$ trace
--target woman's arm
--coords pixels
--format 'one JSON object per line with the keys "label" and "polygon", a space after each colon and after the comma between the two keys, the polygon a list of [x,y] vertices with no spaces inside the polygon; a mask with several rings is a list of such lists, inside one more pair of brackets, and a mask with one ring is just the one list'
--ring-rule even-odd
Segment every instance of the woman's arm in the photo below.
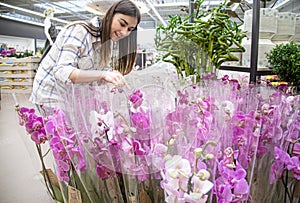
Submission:
{"label": "woman's arm", "polygon": [[70,74],[69,78],[74,84],[77,83],[86,83],[95,81],[99,81],[101,80],[106,82],[111,83],[117,86],[122,85],[125,83],[123,75],[120,72],[116,71],[109,71],[89,70],[84,70],[76,69]]}
{"label": "woman's arm", "polygon": [[87,30],[78,24],[77,26],[70,27],[62,34],[60,39],[57,39],[56,53],[56,57],[52,57],[57,59],[56,64],[53,71],[55,79],[64,83],[69,79],[70,79],[72,83],[86,83],[96,81],[105,81],[111,83],[115,85],[120,85],[124,84],[124,79],[121,73],[117,71],[104,71],[96,70],[80,69],[78,66],[79,64],[87,66],[93,66],[90,60],[85,61],[79,56],[85,55],[86,57],[89,53],[87,51],[91,49],[92,43],[89,39]]}
{"label": "woman's arm", "polygon": [[[79,25],[69,27],[66,31],[61,34],[61,38],[57,40],[56,49],[56,57],[52,58],[57,58],[56,63],[53,70],[55,79],[64,83],[69,79],[73,83],[86,83],[96,81],[104,81],[110,83],[117,86],[124,85],[124,77],[120,72],[116,71],[89,70],[93,65],[90,60],[82,61],[84,59],[80,56],[86,56],[90,54],[88,50],[91,50],[92,43],[89,39],[89,35],[86,29]],[[85,66],[82,70],[80,66]]]}

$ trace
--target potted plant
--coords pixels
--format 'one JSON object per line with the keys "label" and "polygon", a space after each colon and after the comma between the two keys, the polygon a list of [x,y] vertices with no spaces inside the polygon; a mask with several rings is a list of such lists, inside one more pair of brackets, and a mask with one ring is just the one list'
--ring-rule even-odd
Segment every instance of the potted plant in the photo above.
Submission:
{"label": "potted plant", "polygon": [[192,75],[195,75],[198,79],[202,77],[204,73],[214,73],[214,68],[218,69],[224,61],[238,61],[239,59],[231,53],[236,52],[244,52],[245,50],[241,43],[242,39],[246,36],[245,32],[240,29],[240,25],[233,21],[227,11],[226,6],[226,1],[219,6],[209,10],[205,10],[201,9],[201,5],[205,0],[196,0],[194,3],[196,8],[194,13],[183,19],[179,15],[171,16],[167,26],[159,26],[156,31],[156,36],[155,41],[157,49],[164,54],[160,57],[163,61],[172,63],[176,68],[178,75],[185,77]]}
{"label": "potted plant", "polygon": [[299,92],[300,88],[300,44],[296,44],[293,42],[289,42],[285,44],[278,44],[268,53],[266,53],[266,57],[268,61],[271,66],[271,69],[274,74],[277,75],[280,80],[283,81],[287,82],[289,87],[293,87],[295,90]]}

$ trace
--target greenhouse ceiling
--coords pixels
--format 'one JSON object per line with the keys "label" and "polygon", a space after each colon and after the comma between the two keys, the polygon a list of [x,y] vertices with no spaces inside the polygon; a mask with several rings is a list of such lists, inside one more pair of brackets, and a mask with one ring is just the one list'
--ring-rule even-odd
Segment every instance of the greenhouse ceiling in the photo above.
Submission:
{"label": "greenhouse ceiling", "polygon": [[[0,5],[0,17],[32,24],[43,26],[44,16],[44,11],[48,8],[52,6],[55,10],[53,21],[58,25],[64,26],[63,25],[69,22],[77,20],[85,20],[97,15],[103,15],[108,7],[116,0],[68,0],[70,1],[62,0],[1,0]],[[142,20],[140,24],[140,29],[153,29],[160,24],[166,25],[170,15],[179,15],[183,17],[188,15],[191,1],[187,0],[134,0],[141,9],[142,13]],[[252,8],[252,0],[227,0],[228,10],[229,14],[238,22],[243,22],[243,15],[245,11]],[[300,14],[300,7],[299,0],[266,0],[261,2],[261,7],[272,7],[277,8],[282,11],[291,11]],[[210,9],[224,2],[219,0],[205,0],[202,5],[203,9]]]}

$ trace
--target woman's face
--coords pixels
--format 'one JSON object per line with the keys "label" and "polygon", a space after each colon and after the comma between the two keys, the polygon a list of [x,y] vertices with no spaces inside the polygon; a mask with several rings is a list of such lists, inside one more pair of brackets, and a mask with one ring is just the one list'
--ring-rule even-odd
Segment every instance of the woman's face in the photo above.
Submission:
{"label": "woman's face", "polygon": [[116,13],[113,17],[111,27],[110,37],[112,41],[117,41],[123,38],[128,36],[131,32],[137,25],[137,18],[135,17],[130,16],[118,13]]}

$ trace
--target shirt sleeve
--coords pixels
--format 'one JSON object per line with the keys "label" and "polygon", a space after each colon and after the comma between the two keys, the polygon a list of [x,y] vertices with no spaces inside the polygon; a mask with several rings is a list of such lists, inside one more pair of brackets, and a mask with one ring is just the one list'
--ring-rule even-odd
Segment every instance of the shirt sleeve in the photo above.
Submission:
{"label": "shirt sleeve", "polygon": [[69,81],[69,77],[72,71],[78,68],[78,62],[81,56],[84,52],[88,42],[88,37],[89,33],[88,32],[83,26],[79,25],[75,25],[66,29],[62,34],[61,38],[59,42],[60,44],[57,45],[58,50],[58,53],[55,66],[53,67],[53,71],[55,79],[63,83],[67,83]]}

